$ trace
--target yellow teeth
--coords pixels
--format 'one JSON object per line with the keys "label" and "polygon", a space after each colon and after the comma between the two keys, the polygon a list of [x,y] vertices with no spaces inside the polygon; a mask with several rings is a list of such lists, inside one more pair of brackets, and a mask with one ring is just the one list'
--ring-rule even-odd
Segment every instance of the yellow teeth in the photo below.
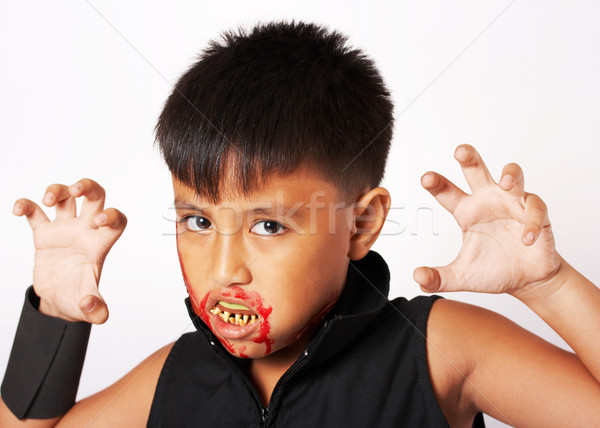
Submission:
{"label": "yellow teeth", "polygon": [[225,311],[221,311],[218,307],[213,307],[209,312],[216,315],[224,321],[229,323],[233,325],[244,326],[255,323],[258,318],[256,315],[250,315],[252,316],[237,314],[233,314],[229,312]]}

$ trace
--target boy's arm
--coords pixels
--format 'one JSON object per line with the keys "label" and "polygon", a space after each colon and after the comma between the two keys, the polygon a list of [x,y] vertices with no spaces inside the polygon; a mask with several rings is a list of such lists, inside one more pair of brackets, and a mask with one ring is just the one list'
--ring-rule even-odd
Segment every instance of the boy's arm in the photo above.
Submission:
{"label": "boy's arm", "polygon": [[0,397],[0,426],[5,428],[18,427],[44,428],[49,427],[81,427],[93,425],[100,427],[133,427],[146,425],[159,376],[165,361],[174,343],[171,343],[155,352],[139,364],[122,378],[109,387],[76,403],[65,415],[50,419],[17,419]]}
{"label": "boy's arm", "polygon": [[442,176],[428,172],[423,178],[423,184],[445,208],[452,213],[463,231],[463,245],[456,259],[448,266],[432,268],[417,268],[415,278],[425,292],[468,291],[497,293],[506,292],[518,298],[547,322],[574,350],[575,354],[567,352],[544,341],[497,314],[483,309],[452,301],[437,301],[433,307],[428,326],[428,355],[434,390],[446,415],[460,409],[448,419],[462,420],[464,416],[481,410],[497,418],[517,426],[564,426],[600,420],[600,290],[567,264],[556,252],[545,205],[539,197],[524,192],[522,170],[515,164],[506,165],[498,185],[493,180],[479,155],[471,146],[458,147],[456,154],[473,193],[468,196]]}
{"label": "boy's arm", "polygon": [[[105,190],[91,179],[83,179],[71,186],[55,184],[48,187],[43,199],[44,205],[56,208],[56,217],[52,222],[37,204],[25,198],[18,199],[13,208],[13,214],[26,217],[32,229],[35,248],[35,262],[33,272],[33,290],[28,291],[2,387],[3,411],[11,410],[18,418],[40,419],[56,417],[67,411],[74,401],[90,329],[90,323],[102,324],[108,317],[108,308],[97,290],[103,264],[108,252],[124,230],[126,223],[126,217],[114,208],[104,209]],[[78,216],[76,201],[80,196],[83,200]]]}

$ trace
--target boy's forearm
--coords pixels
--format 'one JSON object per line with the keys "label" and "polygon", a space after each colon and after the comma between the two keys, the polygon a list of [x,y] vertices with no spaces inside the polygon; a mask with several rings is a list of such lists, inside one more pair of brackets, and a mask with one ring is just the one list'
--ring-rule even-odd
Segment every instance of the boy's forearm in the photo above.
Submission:
{"label": "boy's forearm", "polygon": [[514,295],[537,314],[561,336],[574,351],[595,379],[600,383],[600,289],[588,280],[571,266],[563,259],[556,275],[546,283],[540,284],[528,290],[524,290]]}

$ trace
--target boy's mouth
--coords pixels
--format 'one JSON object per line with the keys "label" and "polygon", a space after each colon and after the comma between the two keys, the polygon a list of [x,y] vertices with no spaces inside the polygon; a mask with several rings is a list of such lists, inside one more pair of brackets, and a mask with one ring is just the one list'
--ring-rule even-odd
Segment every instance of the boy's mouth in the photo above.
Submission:
{"label": "boy's mouth", "polygon": [[233,325],[242,326],[251,325],[257,322],[259,318],[254,312],[245,306],[237,303],[226,302],[221,300],[217,302],[217,303],[209,312],[219,317],[222,321]]}

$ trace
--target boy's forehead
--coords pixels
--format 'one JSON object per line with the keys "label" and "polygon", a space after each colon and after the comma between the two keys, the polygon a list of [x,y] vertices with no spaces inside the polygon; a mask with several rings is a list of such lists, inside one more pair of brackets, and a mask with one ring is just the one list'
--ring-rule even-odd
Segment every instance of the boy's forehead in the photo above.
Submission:
{"label": "boy's forehead", "polygon": [[202,195],[200,190],[189,186],[172,175],[175,198],[176,203],[194,202],[203,206],[231,204],[242,205],[251,205],[278,204],[290,205],[296,202],[304,202],[317,199],[335,201],[338,196],[338,191],[333,183],[306,169],[299,169],[286,175],[269,174],[257,187],[246,193],[239,189],[228,186],[228,179],[222,183],[222,197],[215,203],[210,201]]}
{"label": "boy's forehead", "polygon": [[274,176],[258,188],[245,195],[238,191],[225,192],[228,196],[216,202],[212,202],[205,198],[194,188],[188,186],[177,179],[173,177],[174,195],[174,204],[176,209],[205,210],[225,208],[231,208],[239,212],[245,212],[260,215],[279,215],[285,213],[294,217],[302,217],[309,216],[315,209],[328,207],[337,204],[337,209],[344,208],[339,206],[337,190],[333,184],[318,177],[300,174],[292,174],[285,177]]}

